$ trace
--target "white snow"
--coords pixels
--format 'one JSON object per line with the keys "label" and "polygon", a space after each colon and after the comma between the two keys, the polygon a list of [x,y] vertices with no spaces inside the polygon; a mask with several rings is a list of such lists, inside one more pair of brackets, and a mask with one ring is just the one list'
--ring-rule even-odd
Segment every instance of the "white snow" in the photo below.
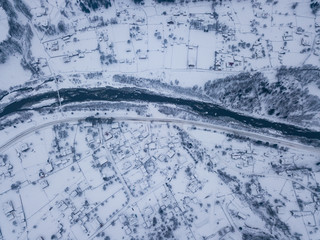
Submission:
{"label": "white snow", "polygon": [[6,13],[2,7],[0,7],[0,43],[5,40],[6,40],[8,36],[9,26],[8,22],[8,18],[6,14]]}
{"label": "white snow", "polygon": [[15,86],[22,84],[26,82],[30,79],[31,75],[30,71],[27,71],[23,69],[20,63],[20,58],[19,58],[15,56],[9,56],[5,64],[0,64],[0,71],[1,75],[0,84],[0,89],[4,90],[8,90],[10,87]]}

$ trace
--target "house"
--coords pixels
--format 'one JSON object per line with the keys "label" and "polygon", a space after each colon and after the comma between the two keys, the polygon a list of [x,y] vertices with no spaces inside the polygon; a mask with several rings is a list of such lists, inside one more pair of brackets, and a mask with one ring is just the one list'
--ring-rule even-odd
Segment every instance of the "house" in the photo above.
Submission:
{"label": "house", "polygon": [[20,152],[25,152],[29,150],[29,147],[27,143],[22,143],[19,147]]}
{"label": "house", "polygon": [[283,36],[283,41],[293,41],[293,37],[291,33],[290,35],[287,31]]}
{"label": "house", "polygon": [[128,161],[124,162],[122,165],[122,169],[123,171],[127,171],[132,165],[132,163]]}
{"label": "house", "polygon": [[141,140],[149,136],[149,135],[148,131],[142,131],[139,137],[140,141]]}
{"label": "house", "polygon": [[233,61],[230,61],[226,62],[226,67],[228,68],[232,68],[234,66],[234,62]]}
{"label": "house", "polygon": [[226,66],[226,68],[233,68],[234,66],[234,61],[233,56],[228,55],[226,58],[225,62]]}
{"label": "house", "polygon": [[224,61],[224,59],[223,54],[216,51],[215,52],[214,66],[214,70],[218,71],[222,70],[223,65]]}
{"label": "house", "polygon": [[297,27],[296,32],[296,34],[300,35],[304,33],[305,30],[303,28],[299,27]]}
{"label": "house", "polygon": [[317,56],[320,56],[320,47],[315,47],[313,54]]}
{"label": "house", "polygon": [[35,14],[37,18],[38,16],[38,18],[43,16],[47,14],[46,12],[46,8],[42,7],[38,7],[34,9],[33,8],[34,16]]}
{"label": "house", "polygon": [[301,45],[304,46],[311,46],[312,44],[312,40],[308,37],[304,36],[301,40]]}
{"label": "house", "polygon": [[149,182],[148,184],[147,180],[144,180],[140,182],[140,188],[143,190],[147,189],[149,186]]}
{"label": "house", "polygon": [[58,41],[54,41],[51,45],[51,49],[50,47],[51,51],[58,51],[59,49],[59,42]]}
{"label": "house", "polygon": [[147,160],[144,164],[144,167],[148,174],[152,174],[157,170],[156,165],[152,159]]}
{"label": "house", "polygon": [[228,233],[231,232],[233,227],[227,226],[222,228],[218,231],[218,236],[219,234],[220,238],[224,236]]}
{"label": "house", "polygon": [[143,211],[144,211],[144,216],[149,217],[147,216],[151,216],[154,212],[153,208],[150,206],[146,206],[148,207],[145,207]]}
{"label": "house", "polygon": [[148,146],[149,150],[155,150],[156,148],[156,144],[153,142],[151,142]]}
{"label": "house", "polygon": [[320,45],[320,34],[316,35],[315,39],[314,40],[314,41],[316,45]]}
{"label": "house", "polygon": [[43,169],[45,173],[48,173],[53,171],[53,167],[51,163],[49,163],[45,165],[44,169]]}
{"label": "house", "polygon": [[235,66],[241,66],[242,62],[242,58],[239,56],[235,56],[237,55],[233,56],[233,61],[234,59]]}
{"label": "house", "polygon": [[317,34],[318,33],[320,32],[320,24],[315,24],[315,28]]}
{"label": "house", "polygon": [[97,218],[92,219],[92,221],[90,222],[93,229],[95,230],[99,229],[102,225],[101,220],[100,221],[99,217],[95,217]]}
{"label": "house", "polygon": [[138,220],[136,215],[134,214],[133,214],[128,218],[129,224],[129,225],[133,226],[138,223]]}
{"label": "house", "polygon": [[121,224],[122,224],[126,223],[127,219],[127,217],[123,214],[119,215],[119,218],[118,218]]}
{"label": "house", "polygon": [[171,149],[171,150],[167,152],[167,156],[171,158],[175,155],[175,151]]}
{"label": "house", "polygon": [[3,204],[3,211],[7,217],[9,215],[14,211],[14,207],[12,201],[8,201],[4,203]]}
{"label": "house", "polygon": [[192,181],[192,182],[188,184],[188,190],[193,193],[197,192],[198,190],[201,186],[200,182],[197,180],[196,180]]}
{"label": "house", "polygon": [[65,203],[64,201],[60,201],[58,204],[58,209],[62,212],[64,212],[68,207]]}
{"label": "house", "polygon": [[243,154],[238,152],[236,153],[232,153],[231,156],[232,159],[235,160],[241,159]]}
{"label": "house", "polygon": [[73,190],[70,194],[71,197],[73,198],[77,196],[78,194],[79,193],[75,190]]}
{"label": "house", "polygon": [[48,181],[44,179],[40,181],[39,182],[39,183],[42,188],[43,189],[47,188],[49,185]]}
{"label": "house", "polygon": [[197,46],[189,46],[188,51],[188,66],[189,68],[193,68],[196,67],[197,59],[197,53],[198,49]]}
{"label": "house", "polygon": [[99,157],[99,159],[98,160],[101,165],[102,165],[106,163],[107,163],[108,160],[107,157]]}
{"label": "house", "polygon": [[0,167],[7,165],[6,164],[6,162],[3,156],[0,156]]}
{"label": "house", "polygon": [[62,36],[62,40],[66,41],[69,40],[72,35],[67,35],[63,37]]}
{"label": "house", "polygon": [[111,127],[113,129],[118,129],[119,128],[119,124],[120,123],[116,122],[112,124]]}
{"label": "house", "polygon": [[113,136],[111,133],[107,132],[105,132],[104,137],[105,142],[106,141],[110,140]]}
{"label": "house", "polygon": [[139,59],[147,59],[148,58],[146,53],[144,53],[140,52],[139,57]]}
{"label": "house", "polygon": [[65,147],[60,151],[61,155],[62,156],[66,156],[71,154],[72,152],[72,150],[70,146],[69,147]]}
{"label": "house", "polygon": [[131,234],[132,231],[131,230],[128,226],[124,226],[125,233],[128,235]]}
{"label": "house", "polygon": [[68,56],[64,56],[63,59],[64,64],[65,63],[69,63],[71,60],[72,59]]}
{"label": "house", "polygon": [[92,143],[94,140],[94,138],[92,134],[87,134],[86,139],[87,143]]}

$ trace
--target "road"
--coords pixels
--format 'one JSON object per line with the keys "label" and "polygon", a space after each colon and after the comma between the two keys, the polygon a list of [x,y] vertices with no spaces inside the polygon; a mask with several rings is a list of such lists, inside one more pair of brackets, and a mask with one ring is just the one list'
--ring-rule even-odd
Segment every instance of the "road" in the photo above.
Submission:
{"label": "road", "polygon": [[[135,117],[122,116],[118,117],[111,117],[116,121],[120,121],[143,122],[155,122],[164,123],[183,124],[190,125],[224,132],[226,133],[230,133],[250,138],[267,142],[271,144],[278,144],[286,147],[298,149],[306,151],[306,150],[314,152],[320,153],[320,149],[311,146],[288,140],[281,138],[277,138],[270,136],[262,135],[258,133],[250,132],[244,130],[234,129],[229,127],[207,123],[200,122],[175,118],[164,118],[142,117]],[[0,152],[3,152],[11,146],[17,141],[30,134],[36,131],[56,124],[75,121],[83,120],[88,117],[71,117],[63,119],[51,121],[46,123],[35,126],[24,131],[12,138],[0,147]],[[110,119],[110,117],[98,117],[101,119]]]}

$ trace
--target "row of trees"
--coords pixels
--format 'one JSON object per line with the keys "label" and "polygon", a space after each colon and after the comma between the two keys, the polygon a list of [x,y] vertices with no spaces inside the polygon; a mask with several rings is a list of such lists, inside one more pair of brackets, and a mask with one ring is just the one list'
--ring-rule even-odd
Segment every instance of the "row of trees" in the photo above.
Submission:
{"label": "row of trees", "polygon": [[24,69],[30,70],[33,74],[37,74],[40,70],[30,64],[34,60],[31,53],[30,49],[31,45],[31,41],[33,37],[33,33],[29,23],[23,24],[24,21],[23,18],[16,13],[21,12],[29,21],[32,17],[30,9],[22,0],[13,0],[14,5],[13,6],[9,0],[2,0],[0,3],[0,7],[2,7],[6,13],[8,17],[9,31],[9,37],[4,41],[0,43],[0,65],[6,62],[9,56],[17,53],[22,55],[21,64]]}
{"label": "row of trees", "polygon": [[82,11],[86,13],[90,13],[92,10],[95,11],[99,9],[100,7],[104,7],[107,8],[111,6],[111,1],[109,0],[78,0],[79,5]]}
{"label": "row of trees", "polygon": [[312,11],[312,13],[316,15],[320,8],[320,2],[317,0],[311,0],[310,7]]}
{"label": "row of trees", "polygon": [[216,102],[230,108],[250,113],[268,114],[278,118],[286,119],[301,125],[302,120],[311,122],[314,115],[320,111],[320,99],[316,96],[309,93],[308,84],[315,84],[320,90],[319,68],[311,66],[304,66],[296,68],[289,68],[283,67],[279,69],[276,75],[276,81],[271,81],[259,72],[253,74],[249,73],[242,73],[232,76],[207,82],[204,86],[204,93],[212,98]]}
{"label": "row of trees", "polygon": [[[176,1],[174,0],[156,0],[156,2],[160,3],[164,2],[168,2],[172,3]],[[144,0],[133,0],[135,4],[140,4],[144,2]]]}

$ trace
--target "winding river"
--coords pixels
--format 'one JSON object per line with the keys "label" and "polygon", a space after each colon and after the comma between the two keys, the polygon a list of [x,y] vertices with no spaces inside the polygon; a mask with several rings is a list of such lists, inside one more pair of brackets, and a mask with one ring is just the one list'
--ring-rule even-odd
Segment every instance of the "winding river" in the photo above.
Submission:
{"label": "winding river", "polygon": [[[291,136],[300,138],[311,141],[314,140],[320,140],[320,132],[288,124],[273,122],[269,120],[243,115],[227,109],[212,103],[204,102],[197,100],[191,100],[161,95],[157,95],[148,91],[134,88],[117,88],[108,87],[104,88],[94,88],[88,89],[82,88],[74,89],[72,88],[59,90],[61,105],[72,103],[79,103],[93,101],[104,101],[115,102],[119,101],[134,102],[138,102],[172,104],[183,107],[189,107],[194,112],[200,116],[213,118],[218,117],[227,117],[232,120],[237,121],[250,127],[258,129],[260,128],[264,128],[280,132],[285,136]],[[58,95],[56,91],[49,92],[35,95],[13,102],[0,110],[0,118],[16,112],[32,109],[33,104],[38,104],[46,100],[56,100],[56,104],[58,104]]]}

